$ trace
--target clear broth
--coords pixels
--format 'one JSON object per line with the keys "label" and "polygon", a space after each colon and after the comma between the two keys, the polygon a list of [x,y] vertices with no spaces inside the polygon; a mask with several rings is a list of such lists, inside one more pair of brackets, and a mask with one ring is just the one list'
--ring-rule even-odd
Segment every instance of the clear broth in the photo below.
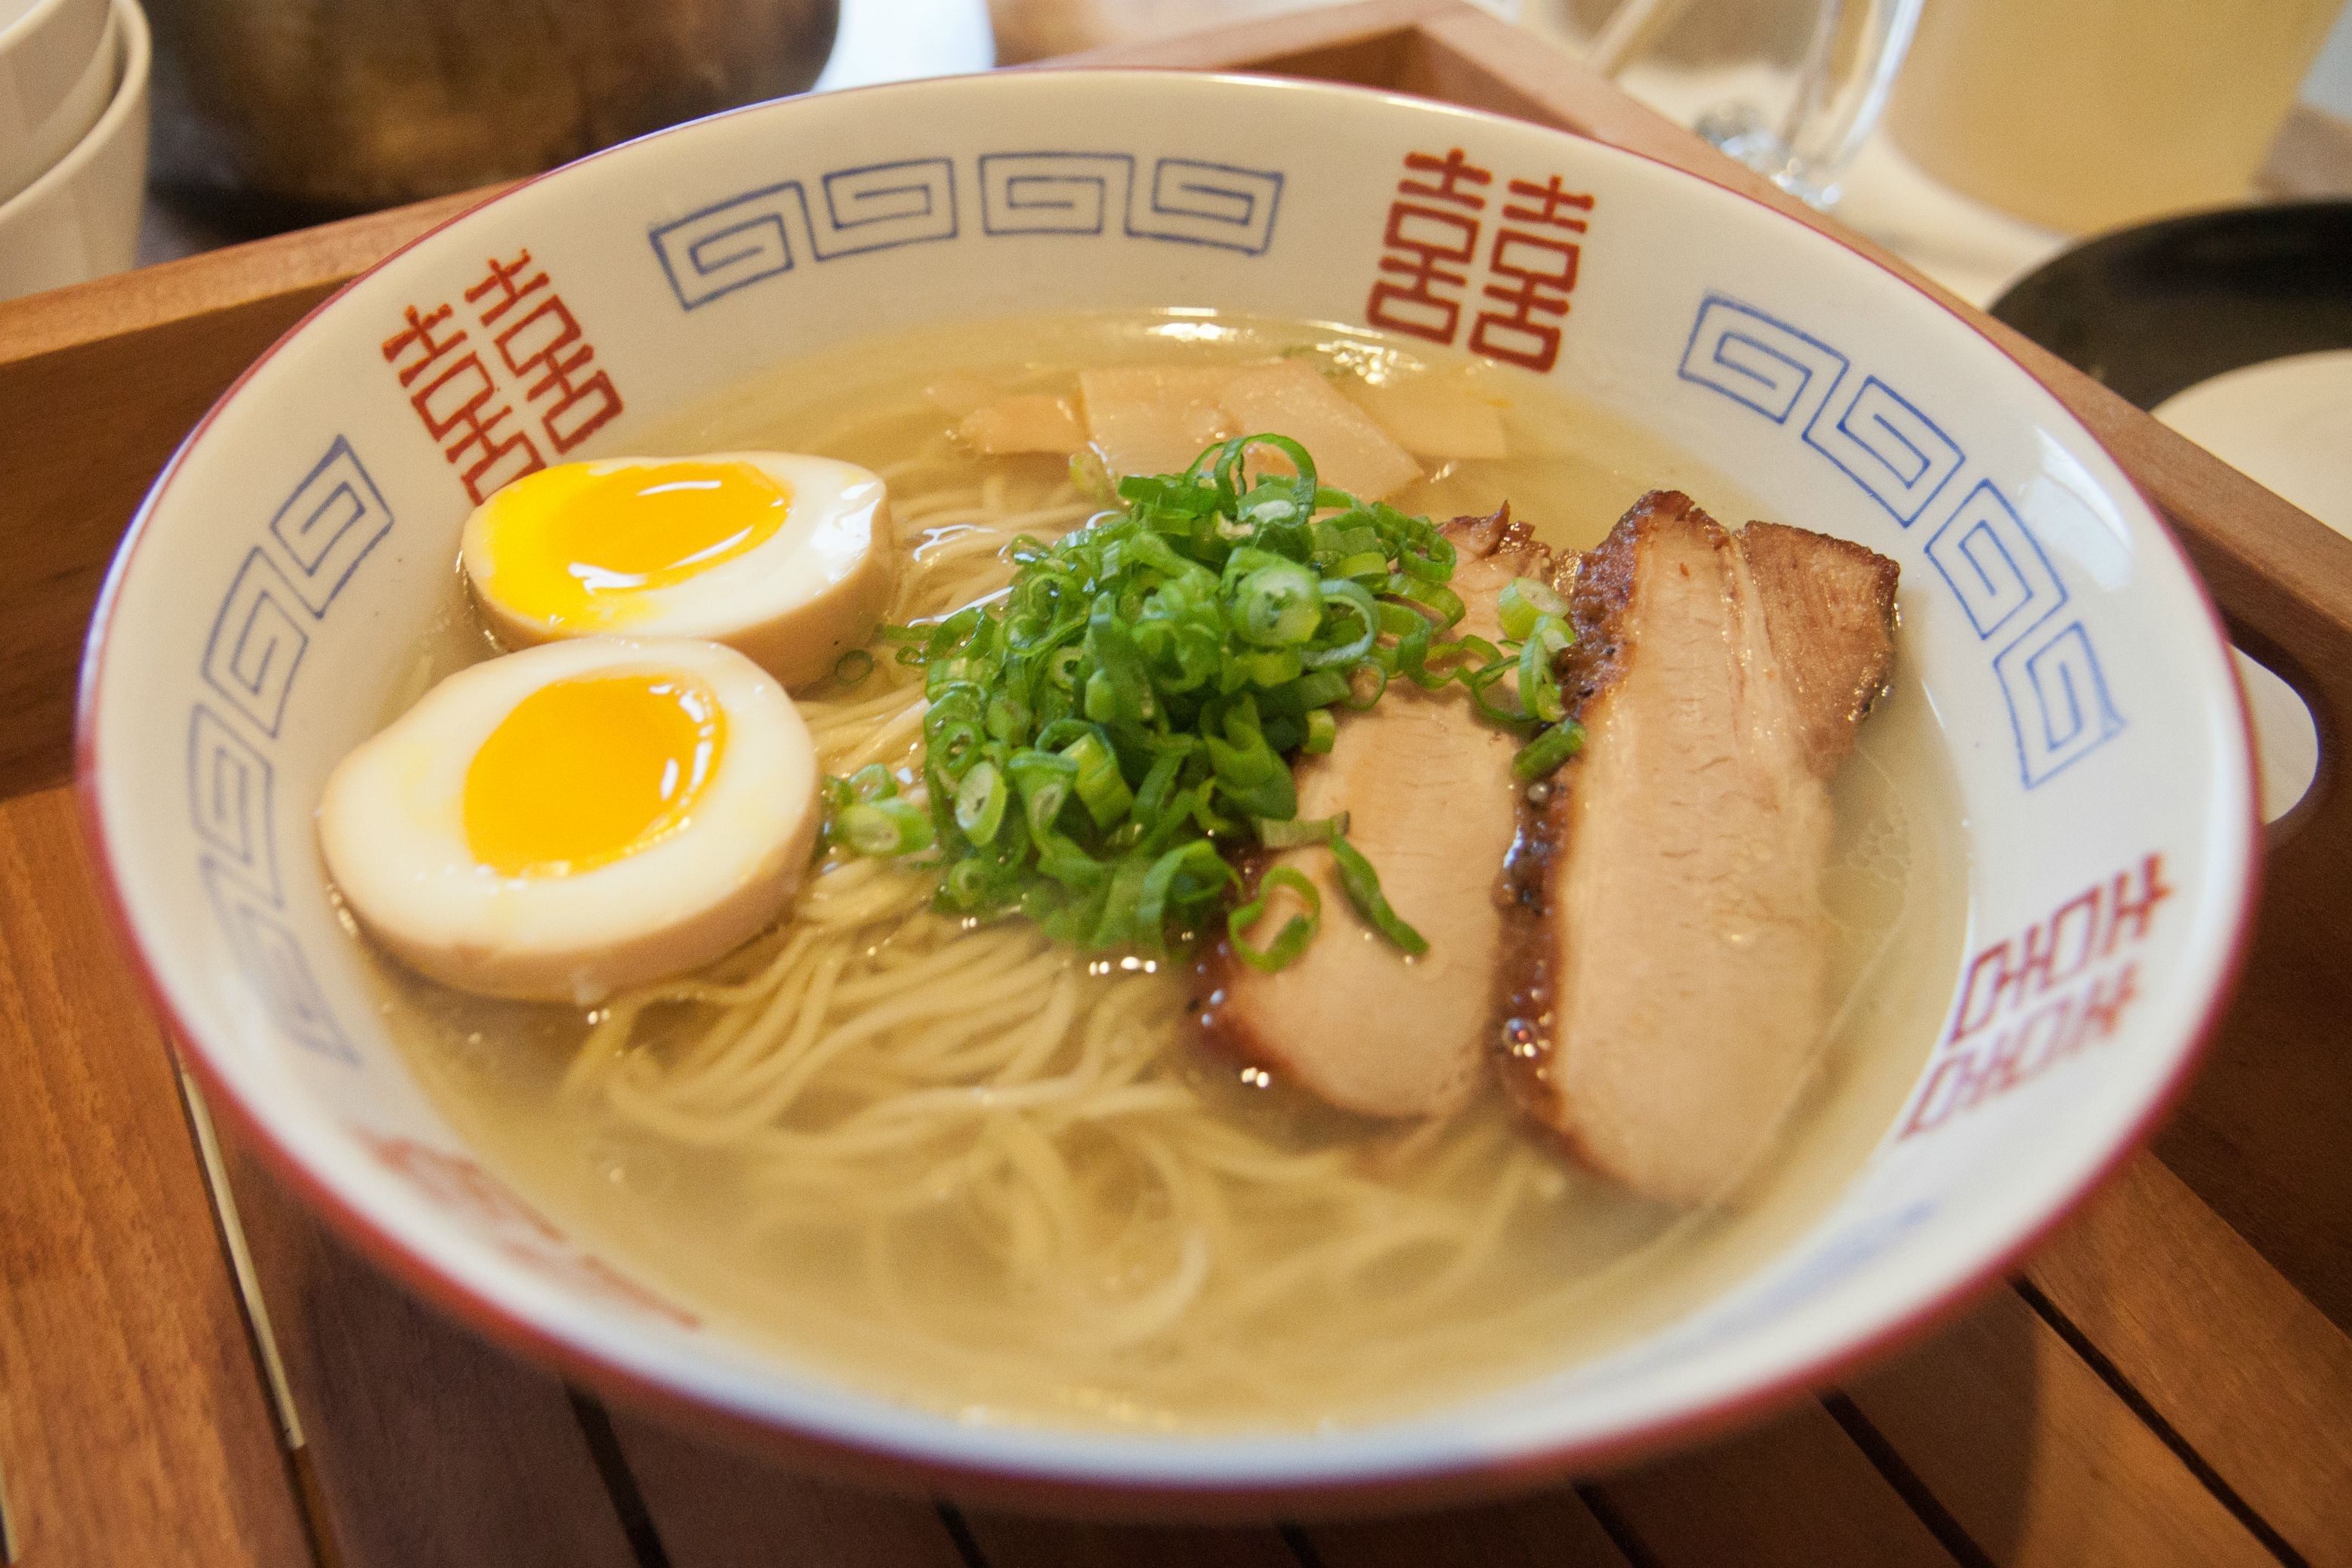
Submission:
{"label": "clear broth", "polygon": [[[784,1213],[750,1197],[750,1173],[723,1150],[686,1147],[557,1090],[593,1019],[574,1009],[494,1003],[447,992],[384,964],[385,1010],[427,1089],[458,1131],[587,1246],[716,1325],[884,1396],[980,1420],[1154,1428],[1292,1429],[1364,1422],[1471,1396],[1604,1352],[1685,1311],[1762,1262],[1827,1206],[1881,1139],[1926,1058],[1957,963],[1967,910],[1958,804],[1930,704],[1898,656],[1898,678],[1835,786],[1839,841],[1824,891],[1834,926],[1837,1013],[1820,1068],[1767,1169],[1735,1208],[1672,1212],[1547,1159],[1474,1274],[1420,1321],[1402,1321],[1370,1292],[1299,1288],[1252,1320],[1244,1343],[1207,1352],[1179,1338],[1104,1355],[1066,1352],[1052,1299],[1024,1289],[991,1256],[958,1240],[950,1193],[937,1225],[918,1221],[891,1245],[914,1258],[877,1284],[871,1238],[823,1212]],[[1436,516],[1487,512],[1506,500],[1555,547],[1589,548],[1642,491],[1678,487],[1726,520],[1761,515],[1737,484],[1595,405],[1506,382],[1485,366],[1354,330],[1189,313],[1066,315],[929,330],[799,359],[709,401],[642,438],[648,455],[759,447],[821,452],[883,470],[901,500],[942,489],[986,489],[1013,507],[1066,481],[1058,460],[975,458],[943,439],[957,406],[986,389],[1070,391],[1078,366],[1311,355],[1332,370],[1380,378],[1440,376],[1502,405],[1511,457],[1443,468],[1393,501]],[[1344,1149],[1355,1173],[1397,1183],[1402,1203],[1430,1163],[1525,1157],[1496,1096],[1417,1147],[1411,1133],[1340,1116],[1205,1058],[1174,1027],[1149,1042],[1162,1069],[1262,1142],[1293,1152]],[[394,707],[488,649],[459,592]],[[1273,1229],[1248,1238],[1260,1259],[1321,1238]],[[1178,1005],[1190,978],[1181,965],[1154,978]],[[1390,1281],[1402,1290],[1417,1282],[1408,1252]],[[1137,1200],[1097,1187],[1098,1207]]]}

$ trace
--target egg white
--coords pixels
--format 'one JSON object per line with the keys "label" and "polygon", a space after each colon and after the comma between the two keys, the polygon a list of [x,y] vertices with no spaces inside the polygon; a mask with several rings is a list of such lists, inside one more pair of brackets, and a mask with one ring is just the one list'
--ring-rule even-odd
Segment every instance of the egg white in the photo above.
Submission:
{"label": "egg white", "polygon": [[592,475],[675,461],[745,462],[786,486],[791,498],[784,524],[760,544],[672,584],[634,591],[625,596],[625,620],[585,631],[557,625],[512,602],[501,589],[498,495],[476,509],[465,526],[460,559],[474,596],[502,647],[520,647],[584,635],[701,637],[732,646],[793,689],[812,685],[828,675],[844,654],[865,644],[889,607],[899,563],[886,486],[879,477],[855,464],[809,455],[757,451],[703,454],[692,458],[615,458],[585,463]]}
{"label": "egg white", "polygon": [[[478,994],[588,1005],[622,987],[688,971],[726,952],[777,919],[805,871],[821,822],[815,752],[803,720],[778,683],[744,656],[716,643],[693,639],[601,637],[569,639],[479,663],[447,677],[393,723],[349,753],[329,777],[317,815],[328,869],[352,915],[386,950],[434,980]],[[545,685],[570,678],[670,673],[694,677],[707,688],[724,714],[724,737],[715,763],[684,821],[619,858],[571,873],[509,877],[474,858],[462,822],[466,778],[478,750],[519,702]]]}

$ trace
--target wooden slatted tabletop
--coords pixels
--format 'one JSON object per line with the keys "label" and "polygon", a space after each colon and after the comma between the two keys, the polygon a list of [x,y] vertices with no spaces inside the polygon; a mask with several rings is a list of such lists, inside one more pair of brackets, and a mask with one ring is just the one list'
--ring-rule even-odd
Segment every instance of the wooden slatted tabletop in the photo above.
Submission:
{"label": "wooden slatted tabletop", "polygon": [[[801,1478],[608,1407],[453,1328],[356,1258],[209,1124],[141,999],[92,889],[67,777],[72,667],[96,582],[136,499],[184,429],[247,360],[341,279],[474,196],[331,226],[0,307],[0,513],[12,568],[0,581],[0,1561],[37,1568],[193,1563],[213,1568],[413,1568],[436,1563],[699,1568],[736,1564],[1412,1568],[1426,1564],[2352,1564],[2352,1065],[2336,1016],[2352,970],[2351,812],[2339,800],[2333,746],[2352,729],[2352,546],[2049,359],[1993,329],[2103,436],[2178,525],[2242,643],[2299,686],[2315,709],[2326,754],[2313,797],[2276,831],[2248,981],[2209,1068],[2156,1150],[2140,1155],[2015,1279],[1897,1359],[1726,1440],[1520,1500],[1412,1518],[1199,1528],[1096,1525],[1025,1518]],[[1533,118],[1642,150],[1790,205],[1565,60],[1478,13],[1436,0],[1383,1],[1098,58],[1276,71],[1371,82]]]}

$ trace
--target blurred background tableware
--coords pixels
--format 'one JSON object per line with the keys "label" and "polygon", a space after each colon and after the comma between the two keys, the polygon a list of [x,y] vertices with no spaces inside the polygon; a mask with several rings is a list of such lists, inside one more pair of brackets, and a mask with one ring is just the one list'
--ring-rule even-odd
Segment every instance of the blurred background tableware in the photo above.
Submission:
{"label": "blurred background tableware", "polygon": [[157,182],[310,216],[374,208],[534,173],[635,135],[726,108],[803,90],[817,79],[834,42],[839,0],[571,0],[545,6],[485,5],[467,0],[153,0],[157,46]]}
{"label": "blurred background tableware", "polygon": [[0,202],[16,195],[71,150],[103,111],[112,90],[115,51],[110,37],[110,0],[0,0]]}
{"label": "blurred background tableware", "polygon": [[[1588,64],[1801,198],[1824,208],[1836,201],[1842,172],[1877,122],[1919,16],[1921,0],[1475,0],[1486,9],[1579,48]],[[989,0],[1001,62],[1009,63],[1312,8],[1317,0]]]}
{"label": "blurred background tableware", "polygon": [[1213,26],[1227,26],[1307,8],[1312,0],[987,0],[999,64],[1012,65],[1104,46],[1176,35]]}
{"label": "blurred background tableware", "polygon": [[1835,204],[1844,169],[1878,121],[1919,19],[1922,0],[1525,0],[1524,20],[1549,30],[1588,34],[1587,62],[1634,94],[1689,125],[1719,148],[1818,207]]}
{"label": "blurred background tableware", "polygon": [[2026,221],[2080,235],[2246,195],[2343,0],[1933,0],[1889,113],[1889,130],[1904,152],[1929,175]]}
{"label": "blurred background tableware", "polygon": [[103,111],[81,139],[28,185],[0,205],[0,300],[68,284],[129,268],[137,254],[147,160],[151,47],[149,28],[135,0],[112,0],[110,31],[117,62],[110,73],[115,85]]}
{"label": "blurred background tableware", "polygon": [[2352,349],[2352,200],[2326,200],[2223,208],[2128,228],[2073,247],[2013,284],[1990,308],[1993,314],[2149,411],[2210,377],[2287,356]]}

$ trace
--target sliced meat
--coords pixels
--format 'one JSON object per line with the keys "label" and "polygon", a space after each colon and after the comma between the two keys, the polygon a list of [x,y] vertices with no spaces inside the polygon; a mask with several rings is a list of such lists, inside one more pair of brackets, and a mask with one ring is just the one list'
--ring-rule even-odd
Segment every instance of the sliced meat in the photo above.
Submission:
{"label": "sliced meat", "polygon": [[1799,1094],[1824,1041],[1830,931],[1820,892],[1833,826],[1828,784],[1890,668],[1895,565],[1853,543],[1763,522],[1733,536],[1678,492],[1647,495],[1581,564],[1570,597],[1580,638],[1564,674],[1588,734],[1583,752],[1555,776],[1543,805],[1528,806],[1513,859],[1504,1080],[1524,1108],[1595,1168],[1654,1198],[1693,1204],[1732,1196]]}
{"label": "sliced meat", "polygon": [[1810,765],[1823,779],[1831,778],[1852,748],[1862,719],[1885,689],[1893,661],[1890,626],[1898,567],[1863,545],[1780,524],[1754,521],[1739,532],[1738,542],[1765,622],[1772,656],[1791,693]]}
{"label": "sliced meat", "polygon": [[[1519,739],[1478,719],[1458,685],[1433,693],[1397,681],[1370,711],[1341,718],[1331,752],[1302,761],[1297,774],[1301,818],[1349,812],[1349,839],[1377,868],[1390,904],[1430,942],[1429,952],[1410,961],[1358,918],[1339,882],[1331,855],[1320,846],[1281,852],[1266,863],[1294,865],[1314,882],[1322,899],[1322,929],[1304,955],[1282,971],[1265,974],[1237,961],[1222,941],[1203,952],[1200,1023],[1207,1038],[1344,1110],[1381,1117],[1435,1116],[1461,1106],[1481,1082],[1491,1037],[1489,1007],[1502,938],[1497,877],[1514,837],[1519,788],[1508,770]],[[1502,515],[1448,525],[1459,553],[1453,584],[1466,605],[1464,629],[1497,639],[1496,597],[1514,575],[1549,576],[1549,551]],[[1271,916],[1256,940],[1268,941],[1279,921]]]}

